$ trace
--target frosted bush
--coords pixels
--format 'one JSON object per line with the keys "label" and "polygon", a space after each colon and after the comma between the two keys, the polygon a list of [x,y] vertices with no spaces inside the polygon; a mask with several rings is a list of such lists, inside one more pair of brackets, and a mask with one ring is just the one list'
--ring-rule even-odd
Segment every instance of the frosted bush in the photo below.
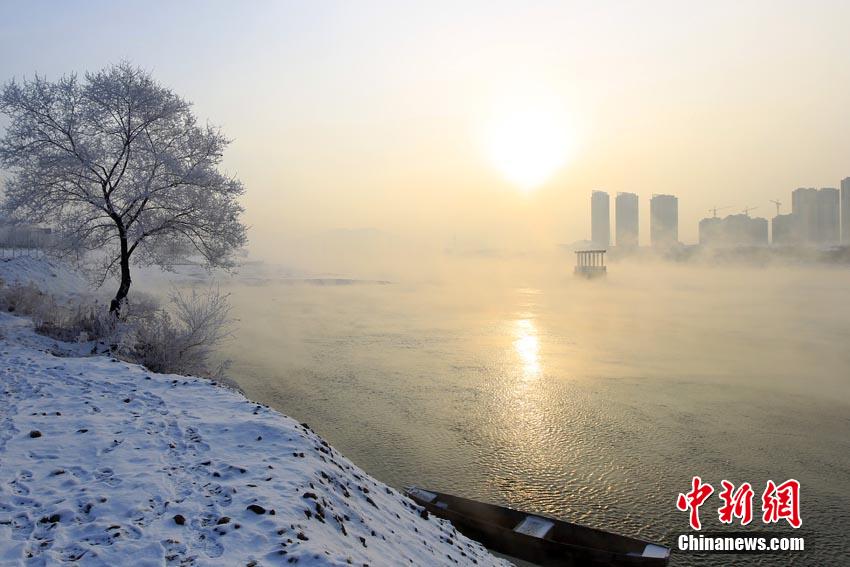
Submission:
{"label": "frosted bush", "polygon": [[211,289],[200,293],[193,289],[190,294],[176,290],[170,295],[170,309],[160,309],[135,325],[137,350],[135,357],[152,371],[204,375],[219,374],[223,367],[213,371],[209,366],[216,346],[230,334],[230,308],[227,294],[222,294],[219,289]]}
{"label": "frosted bush", "polygon": [[0,283],[0,309],[32,318],[38,332],[59,340],[81,343],[94,342],[93,352],[104,350],[129,361],[139,363],[156,372],[220,377],[225,367],[222,363],[215,368],[211,367],[215,349],[230,333],[230,310],[228,295],[215,288],[203,291],[193,290],[189,293],[176,290],[171,293],[168,305],[163,307],[151,296],[137,293],[123,305],[119,317],[109,313],[105,305],[93,300],[59,303],[53,296],[44,293],[32,284],[7,286]]}
{"label": "frosted bush", "polygon": [[5,285],[0,284],[0,309],[7,312],[30,316],[36,314],[36,312],[43,312],[49,309],[54,302],[47,295],[41,292],[33,283],[23,285],[19,284]]}

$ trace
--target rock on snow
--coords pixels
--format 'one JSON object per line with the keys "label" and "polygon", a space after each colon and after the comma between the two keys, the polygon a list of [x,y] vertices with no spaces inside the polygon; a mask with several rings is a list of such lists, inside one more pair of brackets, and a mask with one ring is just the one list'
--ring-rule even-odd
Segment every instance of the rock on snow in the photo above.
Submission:
{"label": "rock on snow", "polygon": [[142,367],[103,357],[57,357],[50,353],[55,342],[33,334],[29,321],[0,313],[0,564],[46,565],[74,561],[84,565],[364,565],[503,565],[479,545],[458,534],[449,523],[434,518],[422,519],[419,508],[395,490],[368,476],[305,426],[234,392],[198,378],[150,373]]}

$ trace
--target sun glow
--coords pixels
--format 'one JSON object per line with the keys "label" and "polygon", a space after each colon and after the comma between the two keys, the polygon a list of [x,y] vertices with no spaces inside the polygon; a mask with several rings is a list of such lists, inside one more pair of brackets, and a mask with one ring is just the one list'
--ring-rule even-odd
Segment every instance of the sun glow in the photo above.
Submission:
{"label": "sun glow", "polygon": [[574,148],[574,133],[558,106],[547,100],[532,99],[519,102],[515,101],[495,110],[487,122],[484,135],[485,149],[488,158],[507,180],[526,192],[543,185],[559,169],[565,165]]}

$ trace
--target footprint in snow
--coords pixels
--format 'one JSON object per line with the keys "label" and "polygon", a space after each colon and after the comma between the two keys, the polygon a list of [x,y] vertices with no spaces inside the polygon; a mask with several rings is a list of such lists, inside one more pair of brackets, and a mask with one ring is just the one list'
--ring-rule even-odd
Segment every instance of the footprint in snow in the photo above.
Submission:
{"label": "footprint in snow", "polygon": [[74,543],[60,550],[60,554],[64,562],[76,562],[81,560],[86,554],[89,551],[76,543]]}
{"label": "footprint in snow", "polygon": [[29,517],[27,514],[20,514],[12,518],[12,539],[17,541],[28,540],[33,531],[35,524]]}
{"label": "footprint in snow", "polygon": [[114,476],[114,471],[110,468],[105,468],[96,470],[94,475],[95,479],[104,483],[111,487],[115,487],[121,484],[123,480],[119,478]]}
{"label": "footprint in snow", "polygon": [[160,541],[164,551],[164,558],[166,562],[166,565],[184,565],[184,563],[188,549],[185,544],[173,539]]}
{"label": "footprint in snow", "polygon": [[223,507],[229,506],[232,502],[232,497],[236,491],[233,487],[225,486],[215,483],[211,483],[203,487],[207,497],[212,498],[217,505]]}
{"label": "footprint in snow", "polygon": [[219,542],[212,529],[208,529],[207,526],[215,524],[213,518],[209,517],[205,518],[192,520],[190,524],[194,530],[192,538],[194,547],[200,548],[207,556],[213,558],[219,557],[224,553],[224,548]]}
{"label": "footprint in snow", "polygon": [[100,454],[107,454],[113,451],[123,443],[123,439],[113,439],[111,444],[105,448],[101,450]]}
{"label": "footprint in snow", "polygon": [[10,481],[9,484],[14,494],[18,496],[26,496],[30,494],[30,490],[27,484],[33,477],[32,471],[24,470],[19,472],[16,478]]}

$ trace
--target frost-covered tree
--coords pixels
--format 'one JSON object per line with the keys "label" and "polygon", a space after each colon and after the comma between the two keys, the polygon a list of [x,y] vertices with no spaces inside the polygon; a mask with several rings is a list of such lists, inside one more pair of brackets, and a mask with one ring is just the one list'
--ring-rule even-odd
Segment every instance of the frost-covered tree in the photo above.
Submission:
{"label": "frost-covered tree", "polygon": [[84,76],[68,75],[52,83],[42,77],[6,84],[0,93],[0,109],[11,121],[0,141],[0,163],[8,172],[1,209],[13,218],[50,225],[56,230],[58,243],[67,251],[98,251],[85,256],[106,258],[96,267],[102,281],[114,274],[120,282],[109,311],[119,312],[131,286],[130,264],[150,264],[170,267],[178,258],[199,254],[209,266],[231,267],[233,252],[246,244],[246,230],[239,218],[243,210],[237,199],[245,191],[240,181],[219,171],[223,151],[229,142],[216,127],[198,124],[190,103],[155,81],[148,72],[124,62]]}

